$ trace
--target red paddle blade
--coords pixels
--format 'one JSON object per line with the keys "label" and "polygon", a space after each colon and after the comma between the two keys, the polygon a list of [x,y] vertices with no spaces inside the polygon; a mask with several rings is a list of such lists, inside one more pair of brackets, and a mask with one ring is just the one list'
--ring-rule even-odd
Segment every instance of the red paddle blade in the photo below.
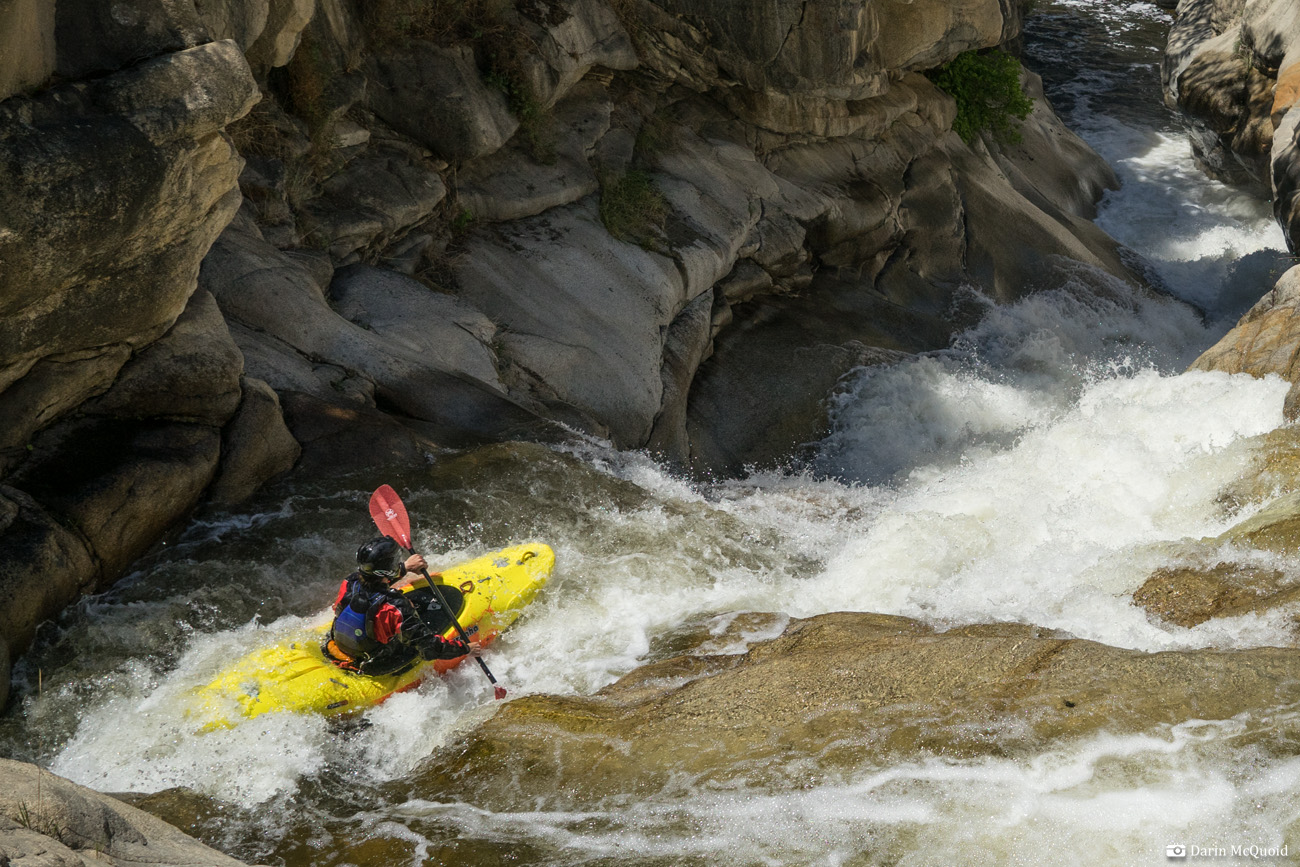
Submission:
{"label": "red paddle blade", "polygon": [[410,536],[410,521],[405,507],[400,498],[391,486],[383,485],[372,494],[369,506],[371,516],[380,532],[395,538],[402,547],[408,550],[412,548]]}
{"label": "red paddle blade", "polygon": [[506,692],[505,688],[499,685],[494,685],[494,695],[496,700],[503,700],[506,696]]}

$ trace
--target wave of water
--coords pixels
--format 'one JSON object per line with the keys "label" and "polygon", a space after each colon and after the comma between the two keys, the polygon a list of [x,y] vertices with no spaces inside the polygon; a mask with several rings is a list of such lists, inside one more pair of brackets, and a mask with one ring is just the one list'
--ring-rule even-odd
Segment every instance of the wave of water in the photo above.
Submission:
{"label": "wave of water", "polygon": [[[1149,48],[1119,36],[1117,59],[1067,83],[1071,123],[1115,165],[1125,184],[1103,203],[1099,223],[1150,261],[1175,293],[1209,312],[1208,324],[1188,307],[1117,286],[1100,295],[1071,284],[995,309],[949,349],[894,366],[857,371],[833,395],[833,430],[807,473],[771,473],[701,489],[675,477],[646,457],[589,446],[574,451],[584,470],[539,469],[538,485],[503,475],[465,491],[410,491],[419,544],[436,568],[527,537],[555,546],[560,568],[539,602],[490,650],[487,661],[512,694],[585,695],[680,646],[734,653],[779,633],[787,618],[847,609],[911,615],[939,625],[1015,620],[1142,650],[1268,645],[1288,640],[1286,613],[1228,619],[1185,630],[1153,622],[1130,601],[1133,590],[1184,540],[1213,536],[1243,516],[1226,512],[1217,495],[1249,465],[1257,437],[1280,424],[1285,382],[1181,371],[1258,293],[1282,246],[1265,203],[1200,178],[1184,139],[1164,120],[1142,120],[1136,104],[1116,118],[1100,112],[1127,69],[1150,69]],[[540,864],[695,859],[698,863],[931,864],[960,852],[962,863],[1045,864],[1158,862],[1169,843],[1276,845],[1300,808],[1288,782],[1296,767],[1255,763],[1240,736],[1254,720],[1176,726],[1139,735],[1100,735],[1022,759],[922,760],[888,768],[869,767],[792,792],[753,788],[656,796],[601,814],[496,814],[463,804],[409,802],[357,816],[354,833],[409,839],[417,856],[459,838],[530,847]],[[193,528],[157,570],[94,605],[82,637],[97,658],[24,700],[25,731],[7,738],[61,774],[105,791],[149,791],[180,785],[232,803],[265,803],[258,834],[291,822],[306,786],[341,776],[362,790],[405,777],[430,753],[493,712],[491,692],[469,666],[389,701],[343,732],[318,718],[267,716],[227,731],[196,737],[181,714],[184,696],[231,656],[287,634],[323,609],[358,540],[367,533],[363,491],[327,502],[301,497],[260,514]],[[1041,4],[1044,19],[1121,16],[1109,26],[1153,26],[1154,6],[1073,1]],[[261,850],[237,826],[232,836],[254,858]],[[738,627],[738,611],[775,614]],[[635,486],[636,498],[608,494],[613,484]]]}

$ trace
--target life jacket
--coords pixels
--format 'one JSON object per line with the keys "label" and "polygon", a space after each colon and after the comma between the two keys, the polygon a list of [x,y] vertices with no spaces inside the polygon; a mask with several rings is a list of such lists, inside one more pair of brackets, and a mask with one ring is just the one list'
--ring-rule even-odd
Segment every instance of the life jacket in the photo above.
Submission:
{"label": "life jacket", "polygon": [[400,600],[401,593],[385,588],[376,590],[366,588],[356,572],[347,578],[347,585],[340,603],[340,608],[331,627],[328,643],[333,645],[354,664],[362,663],[384,650],[387,646],[375,638],[374,617],[384,605]]}

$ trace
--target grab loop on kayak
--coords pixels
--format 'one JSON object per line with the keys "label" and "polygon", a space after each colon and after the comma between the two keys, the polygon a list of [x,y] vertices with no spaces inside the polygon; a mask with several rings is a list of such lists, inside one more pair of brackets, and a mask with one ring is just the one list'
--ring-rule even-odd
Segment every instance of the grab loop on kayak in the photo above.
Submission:
{"label": "grab loop on kayak", "polygon": [[468,594],[474,591],[474,583],[472,580],[468,580],[459,585],[459,590],[464,594]]}
{"label": "grab loop on kayak", "polygon": [[537,552],[531,550],[526,552],[522,555],[518,561],[518,565],[523,565],[526,561],[535,557]]}

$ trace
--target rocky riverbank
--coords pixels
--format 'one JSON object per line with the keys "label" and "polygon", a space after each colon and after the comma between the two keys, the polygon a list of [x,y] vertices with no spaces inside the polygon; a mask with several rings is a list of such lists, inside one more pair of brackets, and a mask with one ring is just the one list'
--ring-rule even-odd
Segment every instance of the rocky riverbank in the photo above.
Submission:
{"label": "rocky riverbank", "polygon": [[[592,435],[704,475],[779,463],[825,430],[825,397],[847,371],[941,347],[980,313],[967,291],[1009,303],[1069,272],[1137,282],[1119,248],[1087,219],[1114,175],[1053,113],[1032,73],[1021,80],[1034,105],[1016,141],[957,135],[955,102],[925,75],[969,50],[1016,47],[1024,11],[1016,0],[750,4],[664,0],[539,0],[525,3],[295,0],[115,4],[113,15],[88,2],[0,4],[0,404],[0,583],[12,602],[0,650],[0,687],[37,627],[83,593],[107,586],[198,505],[237,505],[278,473],[329,474],[430,461],[442,446]],[[792,623],[781,637],[736,656],[710,656],[697,641],[589,698],[532,697],[510,704],[402,784],[408,795],[437,799],[468,772],[483,780],[481,805],[510,810],[562,791],[552,806],[577,809],[683,773],[727,780],[733,754],[862,757],[1009,754],[1101,730],[1134,731],[1294,702],[1292,649],[1142,654],[1020,626],[988,625],[941,632],[906,618],[834,614]],[[1212,172],[1269,184],[1287,230],[1292,221],[1289,31],[1274,4],[1184,4],[1165,77],[1180,104],[1204,120],[1197,144]],[[1260,466],[1224,506],[1271,504],[1221,538],[1189,543],[1133,597],[1158,619],[1181,626],[1248,613],[1286,612],[1295,595],[1285,573],[1217,562],[1226,543],[1287,551],[1295,534],[1294,442],[1284,430],[1260,447]],[[1291,324],[1293,270],[1200,366],[1300,379]],[[525,777],[501,771],[495,756],[531,757]],[[634,741],[636,753],[606,753],[607,744]]]}
{"label": "rocky riverbank", "polygon": [[533,3],[269,0],[159,6],[139,0],[111,17],[88,4],[15,2],[0,10],[11,50],[0,67],[1,315],[0,400],[7,410],[0,432],[0,580],[15,604],[0,651],[21,654],[37,625],[84,592],[103,588],[199,503],[235,504],[279,472],[362,469],[381,461],[423,462],[440,446],[509,439],[593,435],[708,474],[783,460],[825,426],[824,395],[848,369],[938,347],[973,314],[959,302],[966,285],[1006,302],[1073,262],[1126,276],[1116,246],[1085,219],[1114,176],[1053,114],[1031,74],[1023,78],[1035,105],[1017,145],[953,134],[954,101],[922,74],[973,48],[1013,47],[1022,26],[1020,5],[1002,0],[845,7],[774,0],[733,21],[729,4],[578,0]]}

